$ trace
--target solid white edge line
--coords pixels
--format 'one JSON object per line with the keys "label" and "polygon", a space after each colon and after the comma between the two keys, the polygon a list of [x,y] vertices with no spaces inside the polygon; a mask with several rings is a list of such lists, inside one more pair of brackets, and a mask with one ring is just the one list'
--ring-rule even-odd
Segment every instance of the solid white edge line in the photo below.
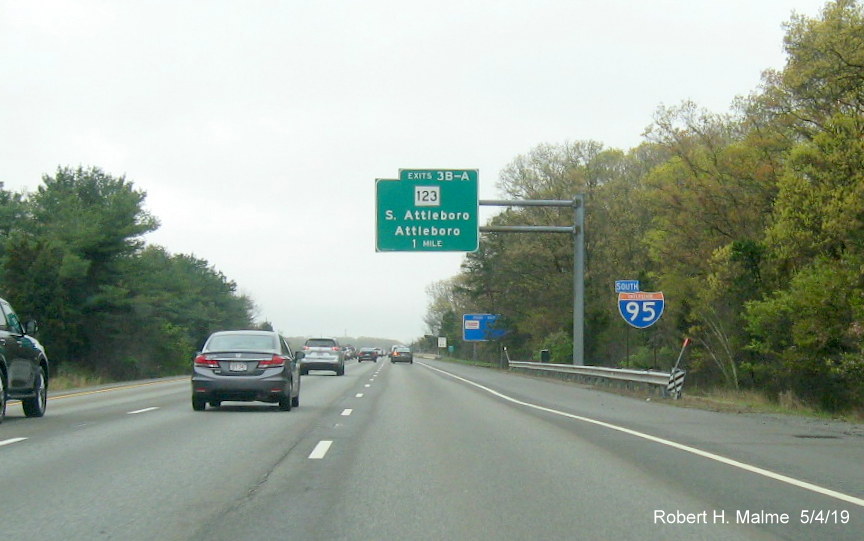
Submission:
{"label": "solid white edge line", "polygon": [[28,438],[23,437],[19,437],[17,438],[13,438],[6,440],[0,441],[0,447],[4,446],[9,445],[23,441],[24,441]]}
{"label": "solid white edge line", "polygon": [[133,415],[152,411],[160,409],[157,407],[149,407],[143,409],[127,412],[127,415]]}
{"label": "solid white edge line", "polygon": [[307,458],[315,460],[323,459],[326,455],[330,448],[333,442],[332,440],[321,440],[316,446]]}
{"label": "solid white edge line", "polygon": [[443,370],[436,368],[424,363],[419,364],[485,391],[508,402],[545,412],[592,424],[644,439],[722,463],[816,493],[850,503],[864,508],[864,499],[859,498],[817,485],[719,455],[675,442],[602,421],[557,410],[518,400],[479,384]]}

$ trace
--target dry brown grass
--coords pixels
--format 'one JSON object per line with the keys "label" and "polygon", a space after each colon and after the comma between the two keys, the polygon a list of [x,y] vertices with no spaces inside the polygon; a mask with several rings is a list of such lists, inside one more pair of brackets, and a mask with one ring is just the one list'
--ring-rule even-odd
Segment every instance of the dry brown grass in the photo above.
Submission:
{"label": "dry brown grass", "polygon": [[53,376],[50,381],[50,390],[55,391],[84,388],[89,387],[103,385],[109,382],[105,378],[88,374],[71,372],[61,370],[59,373]]}
{"label": "dry brown grass", "polygon": [[813,417],[837,419],[857,423],[864,423],[864,411],[853,411],[843,414],[832,414],[809,406],[789,390],[781,394],[776,401],[771,399],[764,393],[753,390],[735,390],[723,389],[701,390],[697,389],[690,392],[686,392],[679,401],[670,400],[669,402],[684,407],[696,407],[710,410],[743,413],[775,413]]}

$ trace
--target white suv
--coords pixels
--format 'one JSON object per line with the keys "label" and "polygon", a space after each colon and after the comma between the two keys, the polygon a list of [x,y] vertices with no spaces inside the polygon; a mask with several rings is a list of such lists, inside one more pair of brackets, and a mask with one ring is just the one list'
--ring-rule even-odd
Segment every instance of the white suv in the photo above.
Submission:
{"label": "white suv", "polygon": [[304,356],[300,363],[301,374],[308,374],[309,370],[330,370],[335,371],[336,375],[340,376],[344,375],[345,356],[345,352],[336,339],[332,338],[308,338],[303,348]]}

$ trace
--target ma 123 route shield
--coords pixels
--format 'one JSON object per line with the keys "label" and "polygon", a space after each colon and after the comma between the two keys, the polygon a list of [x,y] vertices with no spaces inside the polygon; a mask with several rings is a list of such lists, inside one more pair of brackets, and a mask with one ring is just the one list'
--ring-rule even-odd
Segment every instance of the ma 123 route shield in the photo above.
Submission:
{"label": "ma 123 route shield", "polygon": [[642,329],[650,326],[656,322],[662,315],[665,305],[665,300],[662,292],[636,292],[628,293],[622,292],[618,294],[618,304],[620,313],[627,323],[634,327]]}

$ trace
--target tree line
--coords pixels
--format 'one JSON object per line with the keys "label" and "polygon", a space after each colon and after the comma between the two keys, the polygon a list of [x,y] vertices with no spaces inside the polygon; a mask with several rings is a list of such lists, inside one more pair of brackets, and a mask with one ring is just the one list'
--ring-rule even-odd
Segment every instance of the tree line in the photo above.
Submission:
{"label": "tree line", "polygon": [[[500,174],[498,189],[510,199],[572,199],[575,193],[585,193],[586,281],[586,362],[606,366],[670,368],[684,336],[695,340],[687,361],[692,383],[763,390],[776,399],[786,394],[833,411],[864,407],[864,37],[864,10],[859,0],[828,1],[817,18],[794,15],[785,25],[784,47],[787,57],[783,70],[765,70],[760,88],[736,100],[728,113],[712,113],[691,102],[658,109],[641,145],[625,151],[592,140],[540,145],[514,159]],[[483,234],[478,252],[467,254],[458,276],[428,286],[430,301],[425,319],[430,331],[461,347],[461,314],[476,312],[500,313],[511,357],[534,358],[539,349],[549,349],[557,362],[571,362],[573,242],[567,236]],[[639,279],[643,291],[663,291],[667,301],[663,318],[647,330],[630,329],[618,312],[613,285],[616,279]],[[504,211],[489,220],[494,225],[571,225],[570,209],[522,208]]]}
{"label": "tree line", "polygon": [[116,178],[95,167],[74,169],[61,166],[54,175],[43,175],[42,183],[34,193],[6,191],[0,182],[0,292],[24,319],[33,318],[40,324],[39,340],[46,349],[53,370],[63,365],[112,379],[123,379],[185,373],[192,357],[211,331],[227,328],[248,328],[253,326],[254,305],[249,298],[237,292],[236,284],[203,260],[190,255],[170,253],[160,246],[146,245],[141,236],[158,228],[158,220],[142,207],[146,195],[123,177]]}

